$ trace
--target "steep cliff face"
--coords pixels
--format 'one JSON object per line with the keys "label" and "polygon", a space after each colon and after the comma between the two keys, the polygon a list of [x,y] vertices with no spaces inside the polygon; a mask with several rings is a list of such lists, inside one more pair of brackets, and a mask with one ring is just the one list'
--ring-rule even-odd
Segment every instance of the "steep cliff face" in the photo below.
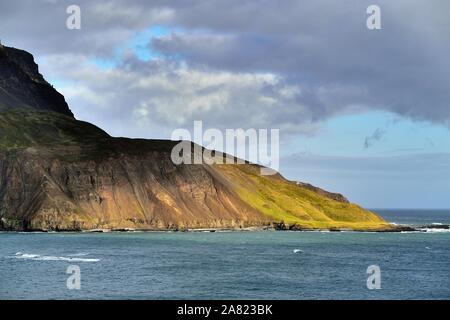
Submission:
{"label": "steep cliff face", "polygon": [[113,138],[94,125],[74,119],[63,98],[40,75],[30,55],[14,49],[7,49],[6,53],[0,49],[0,69],[8,71],[0,76],[0,139],[0,230],[63,230],[114,229],[130,228],[139,229],[177,230],[189,228],[231,228],[274,225],[284,228],[342,228],[364,230],[376,230],[392,228],[382,218],[349,202],[346,199],[311,186],[288,181],[281,176],[259,176],[259,166],[249,164],[239,165],[173,165],[170,156],[174,141]]}
{"label": "steep cliff face", "polygon": [[[174,166],[167,151],[155,150],[150,144],[143,147],[142,154],[138,155],[119,154],[101,159],[85,159],[73,161],[47,155],[28,149],[1,159],[0,193],[1,203],[0,215],[3,229],[15,229],[76,230],[102,228],[179,229],[188,228],[229,227],[260,225],[268,224],[269,220],[244,202],[217,177],[212,176],[211,168],[203,166]],[[59,149],[60,155],[65,150]]]}
{"label": "steep cliff face", "polygon": [[40,73],[32,55],[25,51],[0,45],[0,110],[8,110],[20,108],[55,111],[69,116],[73,116],[63,96],[55,90],[52,86],[48,84]]}

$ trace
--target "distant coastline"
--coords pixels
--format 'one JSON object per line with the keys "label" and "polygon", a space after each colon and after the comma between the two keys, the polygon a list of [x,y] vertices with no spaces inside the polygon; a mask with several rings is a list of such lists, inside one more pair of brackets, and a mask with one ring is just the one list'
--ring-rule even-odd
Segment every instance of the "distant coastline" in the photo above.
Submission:
{"label": "distant coastline", "polygon": [[[239,232],[274,231],[308,232],[360,232],[383,233],[390,232],[394,233],[403,232],[426,232],[421,230],[425,228],[433,228],[438,229],[438,226],[423,226],[419,228],[415,228],[407,225],[399,225],[391,224],[388,228],[374,229],[373,230],[340,228],[325,228],[321,229],[305,228],[296,227],[286,228],[264,226],[256,227],[230,228],[211,228],[175,229],[134,229],[130,228],[118,229],[101,229],[79,230],[44,230],[40,229],[19,231],[15,230],[1,230],[0,232],[9,233],[78,233],[122,233],[145,232],[168,232],[187,233],[208,232],[212,233],[217,232]],[[443,228],[449,229],[449,225],[442,225]]]}

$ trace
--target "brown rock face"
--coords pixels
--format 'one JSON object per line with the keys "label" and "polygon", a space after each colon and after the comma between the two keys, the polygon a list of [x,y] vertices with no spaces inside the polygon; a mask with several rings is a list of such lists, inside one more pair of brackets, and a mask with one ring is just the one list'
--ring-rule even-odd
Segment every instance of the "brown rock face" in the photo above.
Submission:
{"label": "brown rock face", "polygon": [[128,155],[119,155],[101,160],[82,160],[74,162],[68,162],[58,157],[46,157],[44,162],[42,154],[34,154],[32,150],[21,151],[14,156],[4,157],[0,160],[1,170],[0,200],[2,204],[0,213],[3,229],[26,230],[73,230],[109,228],[176,229],[252,226],[268,224],[269,220],[245,203],[233,192],[225,186],[225,179],[211,167],[200,165],[173,166],[168,152],[155,150],[150,147],[145,153],[138,156]]}

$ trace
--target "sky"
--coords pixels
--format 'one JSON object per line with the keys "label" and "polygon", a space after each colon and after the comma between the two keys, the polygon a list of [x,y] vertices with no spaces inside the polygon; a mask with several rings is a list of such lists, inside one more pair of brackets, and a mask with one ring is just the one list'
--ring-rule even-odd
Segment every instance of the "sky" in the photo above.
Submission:
{"label": "sky", "polygon": [[[114,136],[168,139],[175,128],[192,129],[194,120],[202,120],[205,128],[280,129],[280,171],[287,179],[305,181],[326,189],[342,193],[352,201],[369,208],[450,208],[450,36],[450,2],[443,0],[370,0],[327,1],[323,0],[272,1],[266,0],[129,1],[117,0],[19,0],[0,3],[0,38],[5,45],[17,47],[33,53],[44,77],[64,94],[76,118],[94,123]],[[67,7],[74,4],[81,8],[81,30],[71,30],[66,27]],[[381,12],[381,30],[369,30],[366,25],[368,5],[379,5]]]}

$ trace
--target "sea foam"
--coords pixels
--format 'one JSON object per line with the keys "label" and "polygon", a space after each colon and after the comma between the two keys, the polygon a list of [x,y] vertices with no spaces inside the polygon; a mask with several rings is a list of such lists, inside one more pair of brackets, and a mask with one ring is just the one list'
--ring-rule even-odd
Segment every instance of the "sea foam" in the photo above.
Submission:
{"label": "sea foam", "polygon": [[36,254],[17,252],[14,256],[14,258],[27,260],[42,261],[57,261],[78,262],[97,262],[101,259],[89,258],[67,257],[61,256],[48,256]]}

